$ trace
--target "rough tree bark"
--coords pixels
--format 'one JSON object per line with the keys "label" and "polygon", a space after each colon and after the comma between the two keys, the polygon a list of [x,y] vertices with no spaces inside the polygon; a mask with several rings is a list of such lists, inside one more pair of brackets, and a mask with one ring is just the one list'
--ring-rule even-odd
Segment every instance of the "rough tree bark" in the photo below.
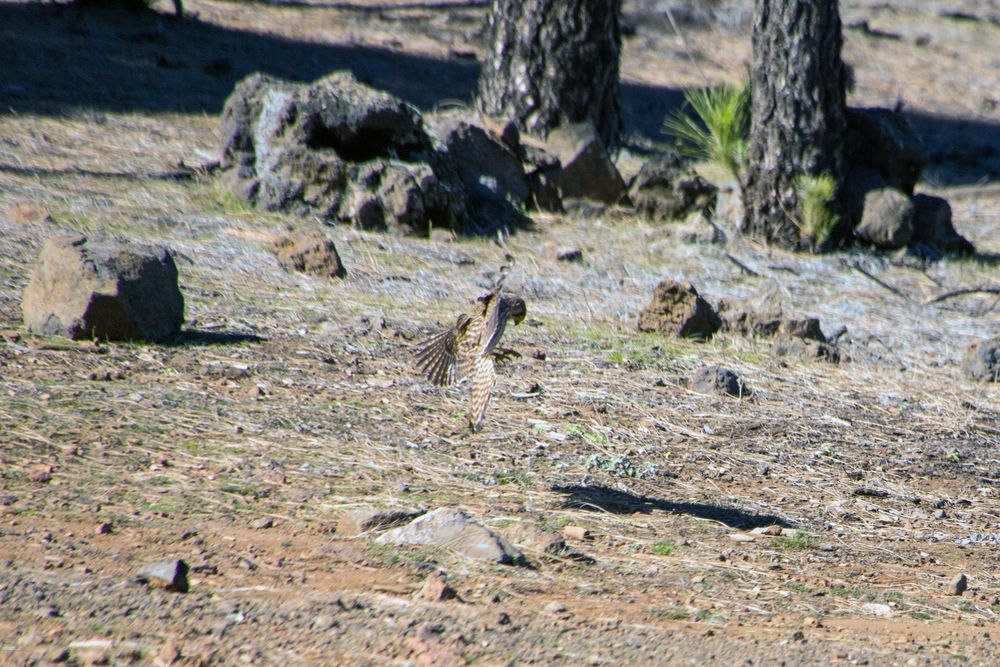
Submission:
{"label": "rough tree bark", "polygon": [[542,135],[562,123],[592,120],[606,146],[613,146],[620,136],[619,82],[620,38],[619,19],[621,0],[493,0],[488,20],[488,54],[479,79],[478,106],[485,114],[512,119],[523,130]]}
{"label": "rough tree bark", "polygon": [[837,183],[838,196],[831,208],[842,217],[829,242],[838,243],[847,229],[843,201],[844,164],[843,150],[846,126],[845,82],[846,71],[841,59],[842,35],[837,0],[756,0],[753,30],[753,50],[751,132],[743,191],[745,208],[743,227],[751,236],[786,246],[797,245],[800,236],[795,221],[797,206],[794,183],[799,175],[831,175]]}

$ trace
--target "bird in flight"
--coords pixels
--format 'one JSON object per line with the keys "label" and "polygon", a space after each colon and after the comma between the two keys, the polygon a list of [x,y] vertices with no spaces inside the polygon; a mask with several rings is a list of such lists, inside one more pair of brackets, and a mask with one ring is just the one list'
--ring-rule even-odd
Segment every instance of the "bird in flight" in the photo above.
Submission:
{"label": "bird in flight", "polygon": [[469,414],[469,425],[474,432],[479,432],[496,380],[496,363],[521,355],[515,351],[497,347],[508,321],[512,320],[516,326],[526,317],[526,305],[522,298],[503,295],[503,284],[514,263],[514,257],[507,255],[508,264],[502,267],[493,288],[486,294],[478,298],[473,313],[459,315],[454,326],[435,334],[418,345],[415,354],[417,368],[436,386],[449,386],[471,376],[471,408]]}

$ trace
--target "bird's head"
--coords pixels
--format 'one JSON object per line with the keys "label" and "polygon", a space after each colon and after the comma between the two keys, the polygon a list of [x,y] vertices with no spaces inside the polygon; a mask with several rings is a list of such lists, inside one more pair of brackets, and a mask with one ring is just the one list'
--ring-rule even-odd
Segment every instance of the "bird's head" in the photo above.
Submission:
{"label": "bird's head", "polygon": [[526,316],[526,305],[524,300],[519,297],[502,297],[504,307],[507,311],[509,319],[516,325],[520,324]]}

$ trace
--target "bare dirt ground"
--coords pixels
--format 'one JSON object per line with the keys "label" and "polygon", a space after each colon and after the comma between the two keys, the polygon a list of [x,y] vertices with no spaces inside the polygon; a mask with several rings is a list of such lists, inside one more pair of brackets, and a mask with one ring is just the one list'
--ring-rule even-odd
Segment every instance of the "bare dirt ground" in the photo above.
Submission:
{"label": "bare dirt ground", "polygon": [[[900,99],[936,156],[919,188],[950,199],[958,228],[982,251],[980,257],[911,269],[859,250],[814,258],[775,251],[732,237],[726,246],[685,244],[670,226],[654,226],[618,212],[537,217],[536,229],[506,239],[520,265],[508,284],[528,301],[529,317],[508,339],[524,356],[504,371],[482,434],[466,432],[462,390],[440,391],[413,377],[408,345],[463,310],[489,283],[506,250],[491,240],[402,239],[330,228],[350,275],[342,282],[284,273],[267,248],[277,233],[313,223],[240,208],[209,177],[173,178],[179,163],[204,163],[217,152],[217,115],[234,81],[256,69],[307,80],[340,66],[425,108],[470,99],[481,45],[482,3],[238,3],[190,0],[187,18],[93,17],[45,3],[0,3],[0,276],[0,663],[219,664],[996,664],[1000,584],[996,555],[1000,538],[1000,399],[996,388],[964,380],[957,366],[966,343],[998,333],[997,298],[974,294],[929,304],[947,290],[995,282],[1000,244],[998,10],[995,2],[845,2],[845,57],[856,69],[851,104],[892,106]],[[187,307],[187,333],[176,345],[96,345],[32,337],[20,331],[19,298],[43,238],[72,230],[116,233],[176,248]],[[635,152],[663,140],[656,129],[684,86],[739,79],[749,55],[747,3],[717,3],[725,13],[710,21],[697,10],[677,16],[680,35],[640,3],[625,3],[636,30],[625,40],[623,97]],[[842,365],[776,358],[768,342],[722,335],[704,344],[636,333],[636,316],[661,278],[688,278],[710,299],[769,295],[793,315],[820,317],[827,334],[845,326]],[[526,522],[556,534],[568,525],[587,528],[590,538],[568,540],[577,558],[527,552],[530,567],[483,566],[445,550],[389,548],[335,535],[338,516],[348,508],[369,507],[459,507],[499,533]],[[742,400],[696,394],[684,380],[709,362],[736,369],[755,392]],[[182,557],[192,566],[190,593],[150,590],[133,576],[143,562]],[[416,594],[425,577],[444,574],[460,599],[429,603]],[[580,265],[555,261],[556,251],[570,244],[584,249]],[[948,595],[949,582],[962,572],[970,581],[964,596]],[[772,524],[796,530],[784,538],[751,532]],[[632,462],[633,468],[594,465],[595,455]],[[723,205],[720,223],[731,229],[736,210]]]}

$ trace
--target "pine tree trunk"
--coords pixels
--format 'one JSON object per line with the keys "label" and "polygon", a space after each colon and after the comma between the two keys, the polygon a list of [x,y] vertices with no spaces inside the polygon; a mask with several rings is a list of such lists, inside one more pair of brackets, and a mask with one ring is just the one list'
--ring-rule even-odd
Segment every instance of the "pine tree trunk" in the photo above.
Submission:
{"label": "pine tree trunk", "polygon": [[795,246],[800,240],[795,182],[799,175],[831,175],[837,183],[838,196],[830,207],[842,218],[829,243],[838,243],[848,229],[843,203],[844,162],[843,151],[846,127],[845,69],[841,59],[842,34],[837,0],[757,0],[754,14],[751,131],[743,191],[745,210],[743,225],[745,231],[756,238],[786,246]]}
{"label": "pine tree trunk", "polygon": [[620,40],[619,19],[621,0],[493,0],[488,21],[488,53],[479,79],[478,106],[485,114],[514,120],[521,129],[544,136],[554,127],[567,122],[592,121],[606,146],[613,146],[620,136],[619,81]]}

